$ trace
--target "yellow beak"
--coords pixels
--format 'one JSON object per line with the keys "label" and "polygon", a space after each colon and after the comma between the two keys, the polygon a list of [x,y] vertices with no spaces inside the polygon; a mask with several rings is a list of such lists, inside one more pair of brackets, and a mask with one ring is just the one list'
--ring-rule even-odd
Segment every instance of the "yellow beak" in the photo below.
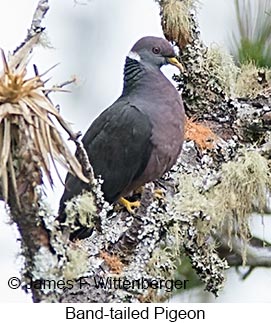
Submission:
{"label": "yellow beak", "polygon": [[184,68],[182,64],[180,63],[176,57],[168,57],[167,60],[169,64],[170,62],[170,64],[175,66],[179,68],[179,69],[182,73],[184,72]]}

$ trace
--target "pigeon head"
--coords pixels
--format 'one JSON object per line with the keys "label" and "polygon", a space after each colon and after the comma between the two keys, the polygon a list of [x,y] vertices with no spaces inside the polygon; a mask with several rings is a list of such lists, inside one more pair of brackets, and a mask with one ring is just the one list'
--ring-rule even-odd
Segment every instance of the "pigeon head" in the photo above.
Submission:
{"label": "pigeon head", "polygon": [[148,36],[142,38],[135,43],[128,55],[129,58],[135,60],[146,67],[153,68],[159,68],[167,64],[171,64],[177,66],[182,72],[183,68],[181,64],[177,59],[173,48],[170,43],[166,40],[159,37]]}

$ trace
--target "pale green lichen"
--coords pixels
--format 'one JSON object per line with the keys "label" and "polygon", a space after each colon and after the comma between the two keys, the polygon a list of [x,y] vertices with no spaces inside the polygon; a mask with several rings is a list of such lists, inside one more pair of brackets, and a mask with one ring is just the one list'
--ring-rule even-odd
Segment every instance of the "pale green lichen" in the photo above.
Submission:
{"label": "pale green lichen", "polygon": [[[253,63],[251,62],[246,64],[242,64],[236,79],[235,90],[236,96],[238,97],[255,98],[264,91],[264,88],[271,86],[271,73],[270,69],[264,68],[259,68]],[[259,76],[259,72],[265,75],[266,79],[266,82],[262,82],[261,78]]]}
{"label": "pale green lichen", "polygon": [[[270,88],[271,84],[271,71],[267,68],[258,68],[253,62],[242,64],[239,68],[235,63],[233,57],[223,48],[217,45],[211,45],[206,52],[206,56],[202,60],[200,68],[208,73],[208,85],[212,87],[212,83],[219,85],[225,94],[229,97],[238,97],[255,98],[265,90],[265,88]],[[265,75],[263,80],[261,75]]]}
{"label": "pale green lichen", "polygon": [[[262,214],[266,208],[267,200],[267,192],[270,185],[270,179],[269,175],[270,169],[267,160],[255,151],[244,151],[236,161],[231,161],[222,165],[221,179],[221,183],[215,187],[209,195],[209,199],[213,199],[217,204],[217,214],[216,218],[221,225],[226,222],[228,226],[229,235],[236,232],[232,232],[236,223],[238,228],[238,233],[245,243],[250,238],[249,217],[254,210]],[[245,250],[243,250],[243,259],[245,262]]]}
{"label": "pale green lichen", "polygon": [[[60,262],[58,254],[52,254],[50,250],[46,247],[41,247],[34,257],[34,264],[32,272],[32,284],[37,288],[41,289],[43,294],[50,296],[50,301],[57,301],[59,294],[63,293],[69,281],[74,281],[86,273],[88,266],[88,255],[85,250],[75,245],[73,247],[69,246],[66,249],[66,254],[63,254]],[[27,285],[30,282],[26,282]]]}
{"label": "pale green lichen", "polygon": [[267,203],[267,193],[271,183],[269,174],[270,168],[267,160],[255,151],[240,151],[238,159],[223,164],[220,174],[220,183],[212,187],[207,192],[203,188],[202,177],[199,173],[193,174],[186,174],[180,175],[179,182],[178,202],[173,206],[177,213],[188,214],[193,214],[196,212],[201,212],[207,216],[210,216],[210,223],[203,221],[197,220],[197,227],[200,233],[199,238],[211,233],[211,229],[224,230],[226,225],[229,236],[229,246],[231,246],[231,236],[237,234],[243,240],[243,262],[245,263],[246,256],[245,252],[246,244],[250,237],[249,218],[252,212],[256,211],[260,213],[264,213]]}
{"label": "pale green lichen", "polygon": [[182,58],[187,70],[187,75],[184,75],[184,83],[183,96],[193,107],[193,112],[200,110],[201,113],[208,108],[208,101],[212,106],[215,104],[221,104],[221,95],[227,96],[224,98],[238,98],[243,97],[253,99],[269,90],[270,93],[271,81],[271,70],[267,68],[257,68],[253,62],[248,63],[237,66],[234,61],[232,56],[224,49],[217,45],[212,45],[208,48],[199,42],[197,46],[187,46],[184,51]]}
{"label": "pale green lichen", "polygon": [[237,208],[239,215],[244,215],[256,211],[260,213],[264,212],[267,201],[267,190],[270,184],[270,179],[269,172],[270,172],[268,160],[255,151],[244,151],[236,161],[231,161],[222,165],[222,170],[221,183],[217,185],[214,191],[219,199],[223,208],[225,213],[229,211],[234,212]]}
{"label": "pale green lichen", "polygon": [[97,217],[97,209],[94,196],[92,192],[84,192],[84,193],[73,198],[66,203],[65,212],[67,216],[65,223],[66,226],[75,230],[77,227],[75,223],[75,218],[79,221],[82,226],[89,228],[93,227],[95,222],[95,218]]}
{"label": "pale green lichen", "polygon": [[88,254],[86,250],[81,246],[77,244],[75,248],[70,247],[67,251],[66,256],[68,261],[67,262],[63,269],[63,276],[64,276],[66,280],[72,280],[77,279],[86,273],[88,269],[89,265]]}
{"label": "pale green lichen", "polygon": [[225,93],[229,97],[233,97],[235,94],[235,84],[237,75],[239,71],[238,67],[235,64],[233,58],[226,50],[221,47],[217,45],[211,45],[208,49],[206,54],[206,58],[204,62],[204,69],[210,72],[210,80],[215,79],[219,84]]}
{"label": "pale green lichen", "polygon": [[[56,288],[55,282],[61,281],[62,277],[61,271],[58,266],[58,262],[59,260],[57,254],[52,254],[50,250],[46,247],[41,247],[38,251],[33,258],[33,269],[31,272],[32,280],[36,286],[41,285],[37,288],[40,289],[44,295],[51,295],[51,299],[57,300],[57,294],[61,293],[64,290]],[[25,282],[28,283],[30,282]]]}
{"label": "pale green lichen", "polygon": [[175,42],[180,48],[184,48],[188,43],[191,43],[193,34],[193,25],[191,22],[191,12],[196,11],[198,0],[184,0],[180,1],[172,0],[155,0],[159,3],[161,10],[161,23],[165,37],[170,41]]}
{"label": "pale green lichen", "polygon": [[161,279],[172,279],[174,278],[177,266],[176,261],[180,256],[180,254],[178,258],[176,254],[177,253],[172,254],[172,250],[169,246],[164,248],[159,248],[155,249],[150,260],[149,261],[147,267],[147,273],[154,277]]}
{"label": "pale green lichen", "polygon": [[201,181],[201,177],[197,173],[193,174],[181,174],[179,177],[179,182],[180,184],[178,188],[179,192],[176,196],[176,200],[179,202],[174,205],[174,209],[179,213],[186,213],[190,214],[190,213],[202,211],[206,214],[212,214],[214,207],[214,203],[210,203],[210,201],[208,201],[208,197],[200,192]]}
{"label": "pale green lichen", "polygon": [[[88,254],[83,246],[79,243],[67,243],[65,235],[59,230],[59,226],[50,207],[41,195],[39,206],[39,211],[38,213],[47,229],[50,233],[50,244],[56,253],[52,253],[50,249],[46,247],[41,247],[34,256],[34,263],[33,270],[31,273],[34,281],[43,280],[47,282],[60,281],[75,280],[79,277],[85,274],[89,265]],[[94,208],[87,209],[94,200],[91,193],[84,193],[79,198],[75,198],[70,202],[68,202],[68,219],[66,224],[73,223],[74,219],[71,218],[78,209],[79,216],[88,221],[87,217],[93,218]],[[53,293],[59,294],[63,292],[63,288],[52,288],[52,283],[45,285],[46,287],[43,291],[44,294],[50,294],[53,298]]]}
{"label": "pale green lichen", "polygon": [[[173,207],[177,215],[178,214],[192,214],[196,212],[201,212],[208,216],[209,215],[212,219],[216,213],[216,203],[213,199],[209,199],[207,195],[202,193],[200,188],[202,179],[198,174],[194,173],[195,174],[181,174],[179,178],[179,182],[180,184],[179,188],[179,192],[176,197],[175,202]],[[201,240],[210,232],[212,224],[211,222],[202,221],[199,219],[197,219],[196,227],[197,227],[199,235],[198,236],[198,243],[201,244]]]}
{"label": "pale green lichen", "polygon": [[[228,268],[227,264],[224,260],[220,259],[217,253],[215,244],[210,238],[213,227],[210,214],[208,216],[208,206],[209,200],[199,193],[199,183],[193,185],[193,180],[195,177],[187,175],[185,183],[181,182],[182,188],[172,202],[172,207],[174,210],[175,219],[179,225],[178,236],[179,245],[181,252],[189,257],[192,266],[195,270],[200,279],[205,285],[205,290],[211,291],[216,296],[223,287],[225,282],[224,271]],[[206,214],[201,209],[201,207],[206,209]],[[187,197],[185,192],[189,192]],[[184,208],[181,206],[184,202]],[[184,186],[185,190],[181,190]],[[198,205],[197,201],[200,201]],[[185,208],[186,212],[183,211]],[[197,183],[199,178],[198,176]]]}

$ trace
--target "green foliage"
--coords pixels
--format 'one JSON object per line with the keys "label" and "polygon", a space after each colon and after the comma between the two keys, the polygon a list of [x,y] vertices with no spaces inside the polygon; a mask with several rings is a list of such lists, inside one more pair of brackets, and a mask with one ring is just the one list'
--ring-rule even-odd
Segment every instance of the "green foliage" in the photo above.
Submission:
{"label": "green foliage", "polygon": [[238,49],[238,56],[240,64],[244,63],[253,62],[259,67],[271,66],[271,62],[270,49],[268,45],[268,50],[267,52],[265,42],[261,41],[262,40],[256,41],[252,41],[248,39],[242,39],[240,45]]}
{"label": "green foliage", "polygon": [[271,67],[271,19],[270,15],[271,9],[271,0],[251,1],[253,0],[235,0],[235,7],[238,32],[232,35],[232,53],[238,62],[241,64],[252,62],[259,67]]}

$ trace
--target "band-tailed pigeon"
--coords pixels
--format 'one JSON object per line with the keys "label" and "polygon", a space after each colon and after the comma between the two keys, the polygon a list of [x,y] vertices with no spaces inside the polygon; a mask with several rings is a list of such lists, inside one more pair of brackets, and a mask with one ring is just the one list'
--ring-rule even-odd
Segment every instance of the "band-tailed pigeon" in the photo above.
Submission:
{"label": "band-tailed pigeon", "polygon": [[[177,60],[173,49],[169,42],[161,38],[148,36],[140,39],[133,47],[126,58],[124,73],[124,84],[122,94],[112,105],[99,115],[89,128],[82,140],[92,166],[96,176],[100,175],[104,181],[102,187],[105,199],[111,203],[120,200],[130,212],[132,205],[124,197],[146,183],[158,179],[174,165],[181,150],[184,134],[185,115],[182,101],[176,89],[160,70],[162,66],[169,63],[181,68],[181,64]],[[65,202],[75,196],[81,193],[83,189],[88,189],[87,185],[69,173],[66,178],[65,190],[60,202],[59,215],[59,221],[65,221]]]}

